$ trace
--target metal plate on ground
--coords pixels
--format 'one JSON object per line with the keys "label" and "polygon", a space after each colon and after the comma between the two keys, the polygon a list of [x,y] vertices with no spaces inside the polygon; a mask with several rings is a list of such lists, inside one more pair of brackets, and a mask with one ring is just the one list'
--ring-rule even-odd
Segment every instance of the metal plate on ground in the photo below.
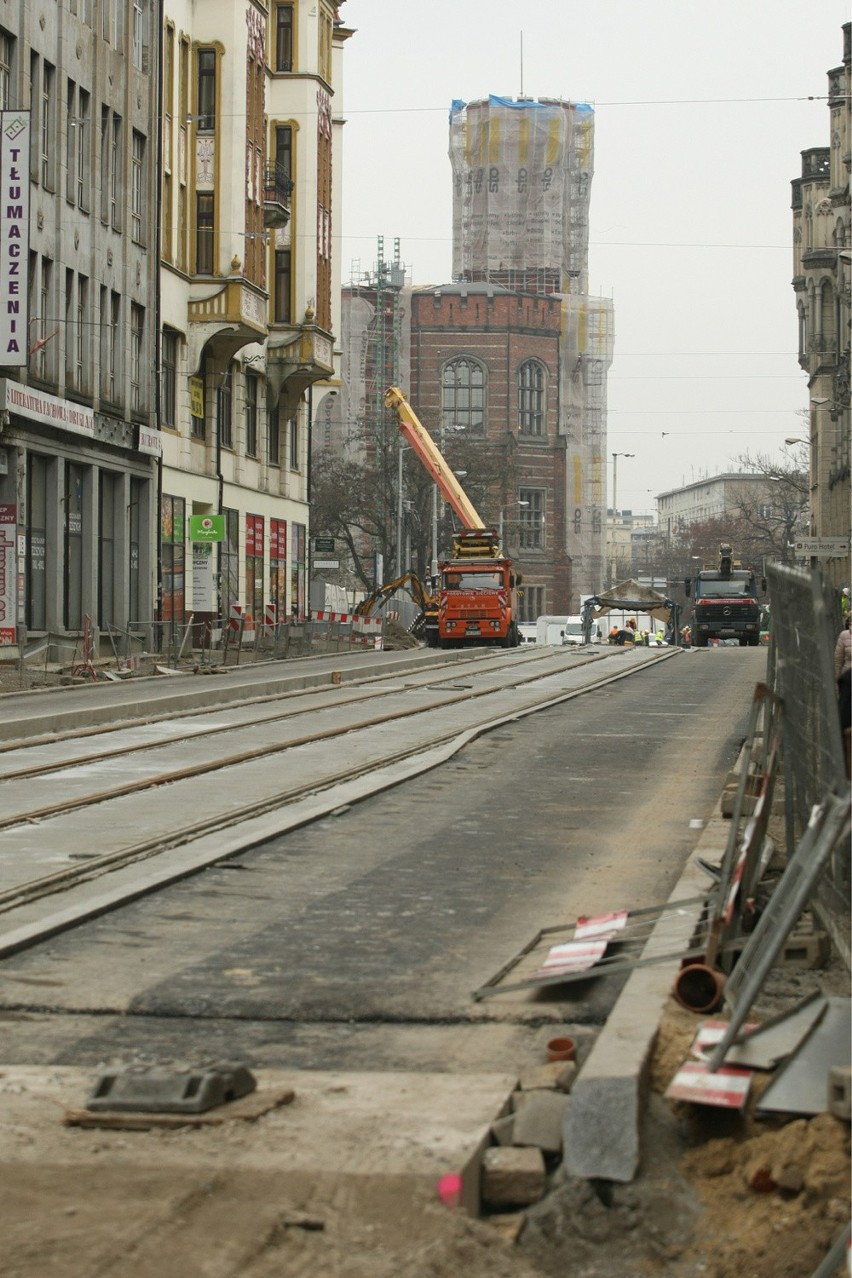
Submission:
{"label": "metal plate on ground", "polygon": [[827,1000],[828,1005],[823,1016],[799,1048],[780,1069],[777,1075],[763,1093],[756,1114],[783,1113],[812,1115],[828,1111],[828,1073],[832,1066],[848,1066],[852,1061],[850,1042],[852,1038],[852,1007],[847,999],[833,997]]}

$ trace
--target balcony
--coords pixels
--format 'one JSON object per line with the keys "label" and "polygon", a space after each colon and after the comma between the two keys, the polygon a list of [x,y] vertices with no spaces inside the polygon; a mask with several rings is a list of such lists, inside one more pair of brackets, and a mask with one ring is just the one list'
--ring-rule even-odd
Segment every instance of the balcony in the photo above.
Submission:
{"label": "balcony", "polygon": [[334,371],[334,342],[332,336],[313,323],[314,313],[310,306],[306,311],[302,325],[285,328],[276,327],[270,334],[267,344],[267,379],[272,401],[279,403],[286,415],[292,415],[301,396],[310,385],[331,376]]}
{"label": "balcony", "polygon": [[291,205],[291,195],[294,185],[286,169],[280,164],[275,164],[268,167],[265,172],[263,196],[264,212],[264,225],[268,228],[277,228],[285,226],[290,219]]}
{"label": "balcony", "polygon": [[223,357],[232,358],[244,345],[263,341],[267,334],[267,316],[268,294],[240,276],[232,276],[212,292],[208,286],[196,285],[190,297],[188,311],[189,324],[188,351],[189,367],[197,368],[201,352],[207,342],[214,338]]}

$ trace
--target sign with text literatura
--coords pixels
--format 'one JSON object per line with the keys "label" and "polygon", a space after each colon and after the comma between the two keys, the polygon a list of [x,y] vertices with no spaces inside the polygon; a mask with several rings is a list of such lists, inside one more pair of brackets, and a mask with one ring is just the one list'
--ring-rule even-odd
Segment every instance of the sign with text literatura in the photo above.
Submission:
{"label": "sign with text literatura", "polygon": [[29,169],[30,112],[25,110],[0,110],[0,367],[24,367],[28,361],[28,314],[29,210]]}

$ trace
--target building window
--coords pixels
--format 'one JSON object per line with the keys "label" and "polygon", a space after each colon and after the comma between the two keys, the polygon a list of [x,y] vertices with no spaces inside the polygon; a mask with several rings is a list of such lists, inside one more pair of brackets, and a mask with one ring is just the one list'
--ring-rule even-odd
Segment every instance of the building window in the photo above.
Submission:
{"label": "building window", "polygon": [[88,191],[88,182],[90,171],[89,151],[90,143],[90,94],[80,88],[78,99],[78,112],[75,123],[76,141],[76,167],[77,203],[81,210],[88,212],[90,205]]}
{"label": "building window", "polygon": [[290,419],[289,425],[290,445],[290,470],[297,471],[300,469],[300,444],[298,420],[295,417]]}
{"label": "building window", "polygon": [[294,68],[294,6],[289,3],[276,5],[275,14],[275,71],[280,72],[291,72]]}
{"label": "building window", "polygon": [[74,336],[74,274],[73,270],[66,269],[65,274],[65,376],[66,388],[73,386]]}
{"label": "building window", "polygon": [[106,397],[110,403],[116,404],[120,402],[120,387],[121,383],[120,368],[121,357],[120,338],[121,300],[120,294],[110,291],[110,308],[106,333],[107,343],[107,357],[105,370],[106,376]]}
{"label": "building window", "polygon": [[128,610],[128,624],[138,624],[142,617],[141,593],[142,583],[141,561],[143,532],[147,525],[145,503],[148,493],[148,487],[144,480],[131,477],[130,484],[129,533],[127,554],[128,558],[128,583],[129,587]]}
{"label": "building window", "polygon": [[102,0],[102,31],[104,40],[118,50],[122,48],[124,32],[124,8],[125,0]]}
{"label": "building window", "polygon": [[76,192],[76,144],[77,138],[75,124],[76,96],[76,83],[69,79],[67,85],[66,113],[67,119],[66,146],[66,198],[70,203],[74,203]]}
{"label": "building window", "polygon": [[245,397],[246,454],[253,457],[257,456],[258,430],[258,388],[259,380],[257,375],[249,373],[245,379]]}
{"label": "building window", "polygon": [[287,520],[270,518],[270,598],[275,610],[276,621],[281,622],[286,614],[287,582]]}
{"label": "building window", "polygon": [[222,383],[217,393],[217,415],[218,437],[221,446],[229,449],[233,447],[232,383],[233,369],[229,368],[222,379]]}
{"label": "building window", "polygon": [[54,190],[53,178],[55,159],[54,116],[55,68],[45,61],[43,65],[41,104],[40,136],[41,140],[40,181],[47,190]]}
{"label": "building window", "polygon": [[545,615],[545,590],[544,586],[530,585],[525,581],[523,590],[519,595],[520,609],[520,623],[525,624],[534,624],[539,616]]}
{"label": "building window", "polygon": [[174,330],[164,329],[162,335],[162,355],[161,416],[162,424],[175,429],[177,423],[177,374],[178,352],[178,334]]}
{"label": "building window", "polygon": [[519,511],[519,545],[525,549],[542,549],[544,544],[544,489],[520,489],[518,503]]}
{"label": "building window", "polygon": [[8,109],[11,105],[12,61],[13,39],[4,32],[0,31],[0,110]]}
{"label": "building window", "polygon": [[286,324],[291,323],[291,249],[280,249],[275,251],[274,296],[274,322]]}
{"label": "building window", "polygon": [[212,192],[197,192],[196,197],[196,274],[211,275],[214,271],[214,196]]}
{"label": "building window", "polygon": [[214,50],[204,49],[198,51],[197,127],[200,132],[212,132],[215,128],[216,96],[216,54]]}
{"label": "building window", "polygon": [[64,502],[65,522],[64,532],[65,566],[63,600],[63,622],[67,630],[78,630],[82,628],[83,605],[83,576],[85,531],[84,523],[86,511],[84,496],[88,468],[72,462],[66,462]]}
{"label": "building window", "polygon": [[185,606],[185,499],[164,493],[161,502],[161,564],[162,586],[161,618],[163,622],[183,623]]}
{"label": "building window", "polygon": [[544,433],[544,405],[545,375],[543,366],[536,360],[529,360],[522,364],[518,371],[518,422],[520,434],[540,436]]}
{"label": "building window", "polygon": [[261,624],[264,613],[264,516],[258,515],[246,514],[246,542],[245,546],[246,578],[245,602],[247,611],[254,617],[256,624]]}
{"label": "building window", "polygon": [[485,388],[485,374],[482,366],[468,358],[458,358],[445,365],[442,375],[442,423],[444,428],[459,429],[472,433],[484,432]]}
{"label": "building window", "polygon": [[46,585],[49,567],[51,578],[55,570],[53,543],[48,544],[47,531],[49,498],[48,478],[51,461],[46,457],[33,453],[27,453],[27,567],[26,624],[30,630],[46,630]]}
{"label": "building window", "polygon": [[230,614],[232,605],[237,604],[239,597],[239,511],[227,508],[222,510],[225,520],[224,540],[220,544],[220,600],[226,624]]}
{"label": "building window", "polygon": [[110,199],[109,218],[111,226],[117,231],[121,229],[121,220],[120,213],[121,209],[122,149],[122,118],[114,113],[111,120],[110,139],[110,160],[109,185]]}
{"label": "building window", "polygon": [[145,70],[146,26],[146,10],[147,0],[133,0],[132,52],[134,68],[141,71]]}
{"label": "building window", "polygon": [[140,412],[143,407],[142,383],[143,367],[142,355],[144,339],[144,330],[145,312],[143,307],[131,303],[130,346],[130,361],[131,411]]}
{"label": "building window", "polygon": [[98,623],[102,628],[117,622],[116,601],[116,542],[120,519],[120,493],[119,476],[107,470],[101,470],[98,475],[99,500],[98,507]]}
{"label": "building window", "polygon": [[318,49],[319,71],[327,83],[331,83],[332,50],[333,38],[333,21],[331,15],[321,8],[319,16],[319,36]]}
{"label": "building window", "polygon": [[274,408],[269,409],[267,415],[267,429],[268,433],[267,446],[268,463],[278,467],[280,463],[280,419],[279,408],[277,403]]}
{"label": "building window", "polygon": [[90,332],[89,309],[89,279],[82,275],[78,275],[77,280],[76,328],[75,333],[75,385],[80,392],[89,392],[89,338]]}
{"label": "building window", "polygon": [[285,172],[288,177],[292,177],[293,169],[293,130],[291,126],[287,125],[275,127],[275,156],[276,170]]}
{"label": "building window", "polygon": [[144,135],[134,130],[132,137],[131,204],[131,231],[133,240],[140,245],[144,243],[143,229],[145,224],[145,163],[146,141]]}

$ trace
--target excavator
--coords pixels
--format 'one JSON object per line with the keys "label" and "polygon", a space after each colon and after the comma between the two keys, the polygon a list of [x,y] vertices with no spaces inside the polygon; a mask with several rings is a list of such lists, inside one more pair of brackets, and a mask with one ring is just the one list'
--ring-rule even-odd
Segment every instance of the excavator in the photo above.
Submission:
{"label": "excavator", "polygon": [[437,646],[437,601],[417,575],[412,572],[408,572],[389,582],[376,588],[355,607],[354,614],[361,617],[369,617],[380,611],[398,591],[404,590],[421,610],[418,616],[409,629],[413,636],[424,641],[431,647]]}
{"label": "excavator", "polygon": [[432,624],[435,645],[446,648],[485,643],[514,648],[520,643],[518,598],[521,576],[514,569],[512,561],[503,555],[495,529],[486,526],[459,483],[450,467],[399,387],[391,386],[385,394],[385,405],[397,412],[399,429],[442,493],[461,525],[461,530],[454,534],[452,558],[438,562],[439,579],[433,598],[434,617]]}

